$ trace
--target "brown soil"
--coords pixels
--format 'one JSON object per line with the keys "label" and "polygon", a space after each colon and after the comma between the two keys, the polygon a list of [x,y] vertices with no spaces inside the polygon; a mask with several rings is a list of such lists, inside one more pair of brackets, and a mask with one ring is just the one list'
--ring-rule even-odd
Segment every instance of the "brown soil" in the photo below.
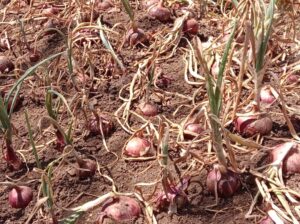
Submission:
{"label": "brown soil", "polygon": [[[18,171],[10,171],[4,159],[0,159],[0,181],[17,180],[30,186],[34,192],[34,199],[26,209],[11,209],[8,203],[8,189],[0,184],[0,223],[7,224],[23,224],[33,211],[37,199],[42,197],[40,190],[40,173],[35,170],[36,164],[30,149],[27,126],[25,120],[25,109],[28,112],[38,151],[39,157],[44,168],[62,154],[55,149],[55,135],[52,127],[41,133],[38,127],[38,121],[48,114],[45,105],[45,91],[44,68],[37,72],[38,76],[32,76],[25,81],[20,91],[22,101],[12,116],[12,122],[18,134],[14,136],[13,146],[26,161],[26,166]],[[203,168],[198,162],[189,174],[191,178],[186,193],[189,200],[188,204],[179,209],[178,213],[169,215],[166,209],[155,213],[158,224],[178,223],[221,223],[228,224],[257,223],[264,215],[264,207],[260,200],[253,210],[252,216],[247,219],[245,217],[257,192],[257,188],[253,177],[246,170],[241,176],[242,188],[232,197],[225,199],[221,198],[216,206],[215,196],[210,194],[206,188],[206,175],[214,161],[208,157],[203,159],[206,163]],[[106,138],[107,147],[112,152],[107,152],[100,135],[93,135],[83,136],[86,129],[84,115],[82,109],[77,109],[73,106],[76,119],[73,135],[75,149],[79,154],[92,159],[97,160],[102,174],[110,175],[118,191],[123,193],[136,192],[135,185],[139,183],[151,183],[159,179],[161,175],[161,168],[157,160],[135,162],[122,159],[122,149],[131,135],[125,132],[118,122],[114,119],[115,128],[112,134]],[[76,176],[74,170],[77,165],[73,156],[69,154],[62,163],[54,165],[52,179],[53,197],[55,205],[54,213],[60,219],[68,216],[72,213],[67,209],[78,206],[112,190],[112,184],[105,178],[98,173],[92,178],[81,180]],[[112,116],[123,103],[119,98],[119,92],[124,85],[130,83],[137,69],[136,62],[146,58],[145,50],[140,47],[131,48],[126,46],[116,52],[126,67],[126,74],[122,75],[122,72],[114,67],[110,73],[104,74],[108,61],[102,61],[105,57],[92,55],[99,59],[96,63],[95,77],[98,81],[87,96],[90,102],[94,102],[94,108]],[[186,41],[182,40],[174,56],[157,64],[164,74],[172,79],[165,91],[191,96],[199,88],[187,84],[184,79],[184,48],[188,46]],[[198,18],[200,29],[198,35],[202,41],[218,37],[222,32],[222,22],[215,22],[222,17],[219,10],[216,6],[211,8],[213,16],[206,17],[202,15]],[[276,104],[271,110],[271,115],[274,122],[272,134],[263,139],[262,145],[271,146],[281,142],[280,138],[292,138],[283,116],[278,114],[282,111]],[[102,20],[105,25],[112,27],[117,24],[121,24],[116,30],[119,36],[111,40],[115,50],[122,43],[122,39],[125,35],[125,24],[129,24],[128,16],[122,11],[116,9],[110,12],[102,12]],[[174,112],[183,101],[180,97],[174,96],[162,102],[158,102],[160,113],[175,122],[179,123],[188,115],[193,106],[184,107],[173,117]],[[36,47],[42,53],[44,59],[66,47],[62,39],[57,33],[37,40]],[[257,167],[266,163],[266,153],[253,149],[246,152],[236,152],[236,158],[240,169],[247,167]],[[13,76],[0,75],[0,87],[11,86],[32,64],[26,62],[26,58],[20,58],[24,51],[16,47],[17,60],[8,50],[2,53],[10,56],[20,68]],[[56,72],[62,75],[61,81],[57,81],[57,75],[51,75],[53,88],[63,94],[69,102],[77,92],[67,77],[66,62],[65,67],[59,66]],[[153,35],[160,30],[172,28],[173,22],[163,24],[147,16],[145,9],[138,9],[136,15],[139,27]],[[84,215],[76,222],[82,224],[94,223],[100,212],[100,207]],[[51,223],[45,207],[41,212],[35,213],[30,223]],[[296,191],[300,191],[300,175],[293,175],[287,178],[286,184]],[[195,144],[191,151],[200,156],[207,155],[207,142]],[[61,124],[66,130],[69,120],[69,116],[65,107],[59,115]],[[178,146],[170,144],[170,161],[180,158]],[[0,25],[0,29],[6,30],[8,35],[18,36],[13,34],[19,27]],[[190,157],[187,161],[177,164],[180,173],[184,172],[192,162]],[[84,62],[80,54],[83,48],[78,48],[73,52],[79,64]],[[299,104],[299,99],[296,103],[293,95],[289,95],[286,103],[291,106]],[[197,97],[198,103],[208,98],[203,89]],[[145,215],[129,223],[147,223]],[[148,195],[154,190],[154,186],[143,188],[143,194]],[[132,127],[139,127],[141,123],[138,119],[132,118],[131,123]],[[15,20],[15,16],[8,11],[5,21]],[[179,179],[174,166],[170,163],[170,169],[175,178]],[[244,89],[243,96],[246,99],[252,90]],[[32,41],[35,33],[28,33],[27,40]],[[266,82],[272,82],[271,78],[267,75]],[[158,124],[158,118],[154,118],[153,123]],[[300,126],[296,127],[296,131],[300,132]],[[292,61],[296,56],[290,55]],[[26,23],[25,30],[30,26]],[[1,140],[5,139],[1,133]],[[38,21],[32,24],[38,25]],[[294,94],[300,94],[299,90]],[[67,30],[62,29],[65,34]]]}

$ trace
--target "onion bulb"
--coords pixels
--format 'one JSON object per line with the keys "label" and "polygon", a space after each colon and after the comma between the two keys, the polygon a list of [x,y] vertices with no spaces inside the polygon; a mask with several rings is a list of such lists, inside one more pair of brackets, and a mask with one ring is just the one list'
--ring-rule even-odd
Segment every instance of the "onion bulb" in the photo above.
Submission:
{"label": "onion bulb", "polygon": [[151,144],[147,139],[138,137],[133,137],[133,138],[129,140],[125,148],[124,153],[125,154],[129,156],[136,157],[140,157],[146,155],[149,151],[151,147]]}
{"label": "onion bulb", "polygon": [[41,52],[37,51],[33,51],[29,53],[29,61],[33,63],[38,62],[40,60],[41,56]]}
{"label": "onion bulb", "polygon": [[185,125],[184,131],[184,135],[185,139],[192,139],[203,132],[204,131],[201,125],[197,123],[187,123],[189,124]]}
{"label": "onion bulb", "polygon": [[260,101],[263,103],[268,104],[272,104],[277,100],[278,96],[278,94],[272,89],[273,88],[269,86],[265,86],[261,89],[260,94]]}
{"label": "onion bulb", "polygon": [[142,29],[138,28],[134,29],[131,29],[127,32],[126,37],[126,39],[130,46],[134,46],[140,44],[146,44],[148,42],[148,38],[144,31]]}
{"label": "onion bulb", "polygon": [[241,134],[249,137],[254,135],[257,134],[266,135],[270,133],[272,129],[273,125],[273,123],[270,117],[266,115],[261,117],[253,115],[249,115],[247,116],[243,116],[237,117],[234,121],[234,125],[236,130]]}
{"label": "onion bulb", "polygon": [[9,43],[7,39],[5,38],[0,38],[0,50],[4,51],[7,50],[8,50]]}
{"label": "onion bulb", "polygon": [[77,158],[77,162],[79,167],[79,169],[77,169],[77,174],[81,180],[82,179],[83,179],[94,176],[96,171],[97,167],[96,163],[92,160],[88,159],[83,159]]}
{"label": "onion bulb", "polygon": [[98,223],[103,223],[105,217],[107,217],[118,223],[122,222],[123,223],[127,221],[127,222],[136,218],[140,216],[141,212],[141,209],[139,204],[135,199],[125,196],[120,196],[118,197],[114,197],[107,200],[104,204],[102,209],[98,220]]}
{"label": "onion bulb", "polygon": [[[298,144],[291,142],[288,142],[281,144],[274,147],[270,154],[270,160],[272,163],[278,160],[278,159],[282,159],[282,168],[284,173],[287,174],[300,173],[300,149]],[[284,157],[284,158],[281,157],[285,156]]]}
{"label": "onion bulb", "polygon": [[240,184],[239,175],[233,171],[227,170],[226,173],[221,173],[220,169],[216,166],[215,166],[213,170],[211,170],[208,174],[206,183],[207,185],[208,191],[211,193],[215,193],[215,187],[216,185],[217,189],[218,196],[223,197],[225,198],[230,197],[240,188]]}
{"label": "onion bulb", "polygon": [[109,136],[112,132],[114,128],[114,125],[111,119],[108,115],[102,114],[97,116],[97,118],[95,117],[89,120],[88,124],[88,128],[91,134],[95,134],[96,135],[101,134],[101,132],[100,128],[102,128],[102,132],[105,137]]}
{"label": "onion bulb", "polygon": [[9,203],[12,208],[24,208],[32,201],[33,197],[33,193],[30,187],[24,186],[16,186],[9,192],[8,197],[8,199]]}
{"label": "onion bulb", "polygon": [[287,80],[288,84],[292,84],[297,83],[300,81],[300,76],[296,74],[290,74],[287,78]]}
{"label": "onion bulb", "polygon": [[0,56],[0,73],[7,73],[12,71],[12,69],[13,71],[15,67],[14,65],[8,57],[4,56]]}
{"label": "onion bulb", "polygon": [[198,31],[198,23],[196,19],[192,18],[190,19],[188,19],[184,22],[183,27],[183,32],[186,33],[190,34],[191,35],[197,35]]}
{"label": "onion bulb", "polygon": [[169,9],[163,6],[163,1],[161,1],[156,5],[154,5],[150,7],[148,13],[150,16],[151,17],[156,19],[160,21],[161,22],[166,22],[170,21],[171,17],[171,13]]}
{"label": "onion bulb", "polygon": [[141,103],[138,107],[138,108],[144,116],[151,117],[156,116],[158,113],[158,109],[156,105],[148,102],[146,103],[145,102]]}

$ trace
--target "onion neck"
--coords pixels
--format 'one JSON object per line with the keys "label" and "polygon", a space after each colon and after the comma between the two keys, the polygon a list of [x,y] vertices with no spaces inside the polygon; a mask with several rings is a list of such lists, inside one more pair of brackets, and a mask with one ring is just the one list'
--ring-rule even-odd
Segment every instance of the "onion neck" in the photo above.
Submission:
{"label": "onion neck", "polygon": [[138,31],[138,27],[135,21],[131,21],[131,26],[134,33],[137,33]]}
{"label": "onion neck", "polygon": [[213,139],[214,147],[219,164],[225,168],[220,170],[226,170],[228,169],[227,162],[224,150],[222,143],[222,136],[220,130],[220,126],[216,121],[211,118],[210,121],[212,128],[213,135]]}
{"label": "onion neck", "polygon": [[4,158],[7,162],[8,164],[12,166],[14,170],[17,170],[21,168],[22,163],[16,154],[12,146],[12,143],[10,139],[6,139],[6,152],[4,154]]}

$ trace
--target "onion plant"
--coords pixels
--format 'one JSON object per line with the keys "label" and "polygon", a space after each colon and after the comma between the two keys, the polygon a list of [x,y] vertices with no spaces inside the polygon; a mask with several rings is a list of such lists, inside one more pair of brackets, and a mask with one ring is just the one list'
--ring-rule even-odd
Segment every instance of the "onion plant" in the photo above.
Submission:
{"label": "onion plant", "polygon": [[228,165],[224,148],[223,149],[222,125],[220,122],[220,118],[222,107],[222,88],[223,78],[228,57],[235,33],[236,29],[236,20],[233,26],[232,32],[228,41],[226,45],[216,79],[215,81],[213,77],[208,68],[207,63],[204,58],[202,54],[201,43],[199,38],[195,39],[196,51],[196,55],[199,63],[203,69],[206,82],[206,87],[208,95],[210,111],[209,119],[212,130],[212,138],[215,152],[219,163],[218,165],[214,165],[214,169],[208,174],[207,181],[207,186],[209,191],[213,193],[217,196],[228,197],[234,194],[238,189],[240,185],[238,175],[230,170],[228,169]]}
{"label": "onion plant", "polygon": [[59,151],[63,151],[64,147],[72,143],[71,135],[72,127],[72,122],[70,125],[67,133],[63,130],[59,124],[58,119],[58,110],[60,106],[60,101],[58,101],[58,103],[55,109],[55,105],[53,103],[53,98],[52,94],[55,94],[60,97],[64,101],[67,106],[68,110],[70,111],[70,110],[66,101],[62,95],[55,91],[50,89],[49,88],[46,94],[46,98],[45,103],[48,114],[48,116],[46,119],[50,121],[55,129],[56,129],[55,133],[57,138],[57,142],[56,149]]}
{"label": "onion plant", "polygon": [[137,27],[139,26],[136,23],[135,18],[134,11],[130,5],[129,1],[127,0],[121,0],[122,3],[125,9],[125,10],[129,17],[131,22],[130,27],[131,25],[131,29],[127,32],[126,39],[130,46],[133,46],[139,44],[143,44],[147,42],[148,40],[147,36],[143,30]]}
{"label": "onion plant", "polygon": [[50,189],[51,189],[51,185],[49,180],[51,179],[51,172],[48,173],[48,175],[44,173],[41,163],[39,159],[35,144],[33,137],[33,135],[29,119],[27,111],[25,109],[25,116],[28,132],[30,142],[32,149],[32,153],[34,156],[36,161],[37,167],[42,173],[41,180],[41,187],[43,195],[43,196],[47,198],[47,205],[49,209],[50,213],[52,217],[53,223],[57,223],[57,220],[55,214],[54,216],[53,204],[53,200],[52,195]]}
{"label": "onion plant", "polygon": [[223,77],[228,56],[236,29],[236,23],[235,21],[231,35],[227,43],[219,70],[217,80],[213,80],[213,78],[210,73],[204,58],[201,51],[201,43],[199,38],[196,39],[196,52],[198,60],[200,64],[204,69],[204,73],[206,82],[206,87],[208,95],[209,100],[210,114],[210,122],[212,130],[212,136],[217,157],[220,164],[227,168],[226,156],[223,148],[222,143],[221,125],[219,121],[221,111],[222,107],[222,92],[221,88],[222,88]]}
{"label": "onion plant", "polygon": [[0,112],[1,130],[3,134],[3,139],[5,143],[2,149],[4,158],[7,162],[10,169],[11,168],[14,170],[18,170],[22,167],[22,162],[18,156],[17,156],[15,151],[13,147],[13,139],[12,141],[13,133],[13,126],[10,120],[10,118],[7,112],[7,110],[4,104],[3,98],[2,98],[0,94]]}

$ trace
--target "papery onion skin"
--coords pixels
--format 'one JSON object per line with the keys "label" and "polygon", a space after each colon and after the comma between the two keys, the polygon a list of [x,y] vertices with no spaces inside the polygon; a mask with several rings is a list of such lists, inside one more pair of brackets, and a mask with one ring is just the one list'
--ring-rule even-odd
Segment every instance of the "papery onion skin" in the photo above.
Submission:
{"label": "papery onion skin", "polygon": [[288,174],[300,173],[300,149],[298,144],[297,146],[296,142],[290,149],[290,142],[288,142],[275,146],[273,149],[270,153],[270,160],[271,162],[275,162],[278,158],[280,158],[282,154],[289,150],[289,151],[285,157],[282,162],[282,165],[283,173]]}
{"label": "papery onion skin", "polygon": [[235,119],[234,124],[235,128],[239,133],[248,137],[252,136],[256,134],[266,135],[270,133],[272,129],[273,125],[273,122],[270,117],[266,116],[257,119],[255,116],[246,116],[244,117],[242,116]]}
{"label": "papery onion skin", "polygon": [[222,173],[217,169],[212,169],[208,174],[206,183],[207,185],[208,191],[213,194],[215,193],[215,183],[217,183],[217,191],[219,196],[225,198],[231,197],[235,192],[237,192],[240,187],[240,184],[239,175],[233,171],[227,170],[227,173]]}
{"label": "papery onion skin", "polygon": [[130,139],[125,148],[125,152],[124,153],[129,156],[135,157],[139,157],[145,155],[149,150],[151,146],[151,143],[147,140],[143,138],[137,137],[132,137],[134,138]]}
{"label": "papery onion skin", "polygon": [[16,187],[15,187],[10,191],[8,195],[8,199],[9,203],[12,208],[25,208],[30,203],[33,198],[33,193],[30,187],[24,186],[18,186]]}
{"label": "papery onion skin", "polygon": [[273,125],[271,118],[270,118],[266,116],[266,117],[261,118],[253,122],[247,126],[245,130],[245,134],[248,136],[253,136],[253,135],[258,133],[262,135],[266,135],[270,133],[272,129]]}
{"label": "papery onion skin", "polygon": [[151,117],[156,116],[158,113],[158,109],[156,105],[151,103],[142,103],[139,105],[139,109],[144,116]]}
{"label": "papery onion skin", "polygon": [[241,117],[237,117],[234,121],[235,130],[240,133],[242,134],[243,133],[245,128],[250,124],[256,120],[256,117],[254,116],[239,116]]}
{"label": "papery onion skin", "polygon": [[[203,132],[204,130],[200,124],[196,123],[188,123],[185,127],[184,132],[185,130],[184,134],[184,138],[188,140],[192,139]],[[194,133],[194,135],[187,133],[189,132]]]}
{"label": "papery onion skin", "polygon": [[266,88],[262,88],[260,92],[260,101],[263,103],[267,104],[271,104],[275,102],[276,100],[275,96],[273,95],[271,90],[269,88],[265,87]]}
{"label": "papery onion skin", "polygon": [[150,15],[150,17],[154,18],[160,21],[161,22],[167,22],[171,20],[171,14],[170,10],[164,7],[159,4],[158,5],[150,7],[148,14]]}
{"label": "papery onion skin", "polygon": [[109,199],[109,201],[105,203],[101,211],[101,217],[99,221],[99,224],[103,222],[104,217],[108,217],[114,221],[119,222],[123,222],[132,220],[140,216],[141,212],[141,208],[139,204],[135,199],[125,196],[120,196],[116,198]]}

